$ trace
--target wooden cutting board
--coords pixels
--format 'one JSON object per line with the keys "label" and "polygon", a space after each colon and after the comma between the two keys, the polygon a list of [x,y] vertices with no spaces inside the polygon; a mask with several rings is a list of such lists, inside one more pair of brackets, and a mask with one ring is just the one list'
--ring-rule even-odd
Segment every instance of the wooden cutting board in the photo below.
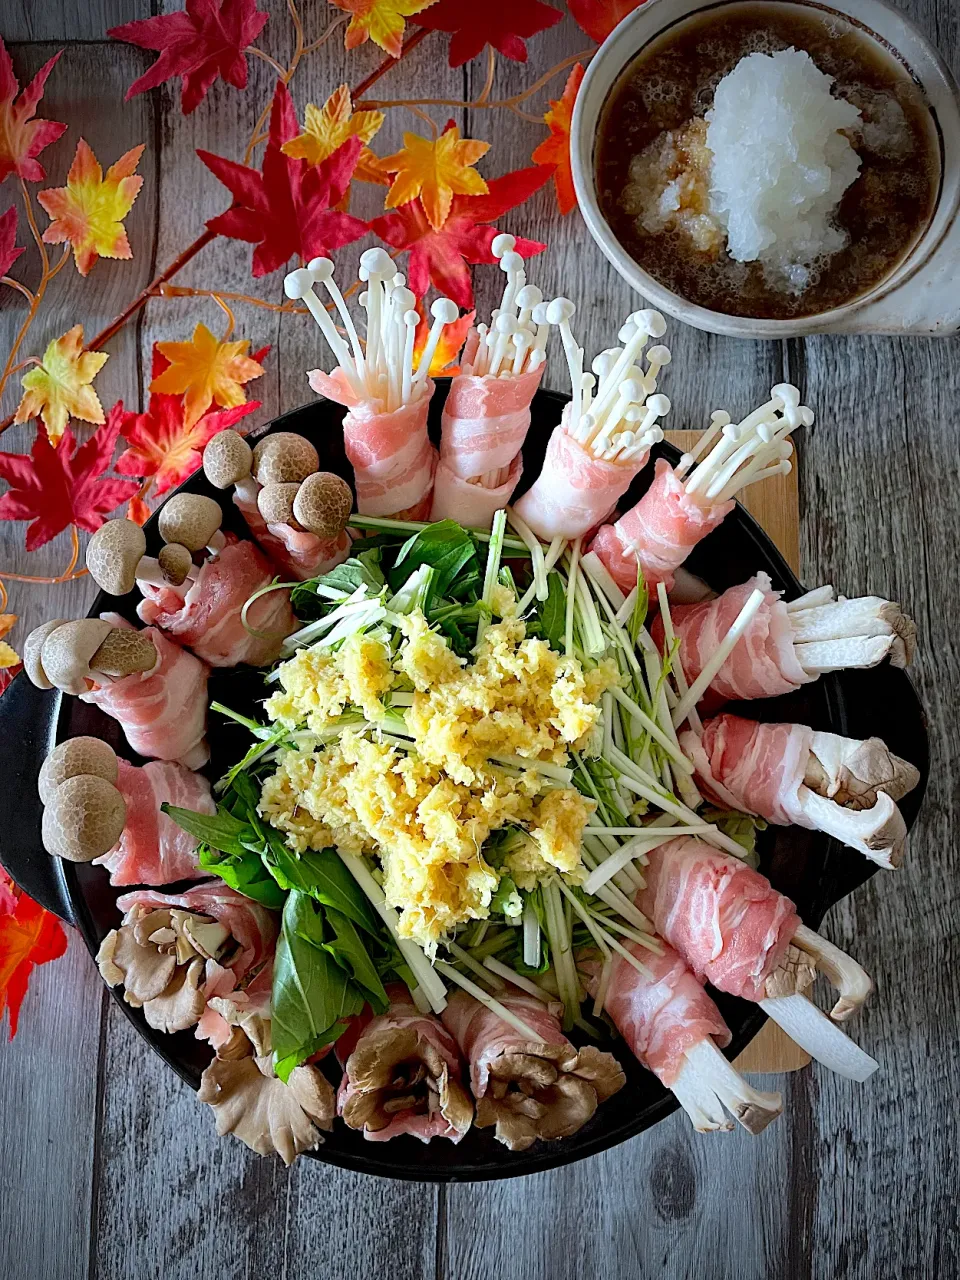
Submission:
{"label": "wooden cutting board", "polygon": [[[744,505],[770,536],[793,570],[799,574],[799,494],[796,468],[789,475],[773,477],[746,490]],[[741,1071],[764,1072],[781,1072],[797,1070],[809,1064],[809,1055],[787,1037],[777,1024],[769,1020],[761,1032],[735,1061]],[[665,438],[684,451],[693,447],[701,433],[697,431],[668,431]]]}

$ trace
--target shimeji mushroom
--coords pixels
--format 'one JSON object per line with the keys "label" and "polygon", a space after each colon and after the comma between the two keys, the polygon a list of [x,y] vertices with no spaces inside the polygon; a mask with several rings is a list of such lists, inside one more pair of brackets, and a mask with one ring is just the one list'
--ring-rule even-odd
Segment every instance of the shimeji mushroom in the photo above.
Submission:
{"label": "shimeji mushroom", "polygon": [[120,839],[126,820],[126,805],[118,788],[101,776],[80,775],[67,778],[57,787],[45,805],[41,827],[43,845],[49,853],[73,862],[88,862],[107,853]]}
{"label": "shimeji mushroom", "polygon": [[169,586],[177,588],[189,581],[195,581],[197,576],[193,563],[191,553],[188,548],[178,543],[167,543],[160,551],[157,558],[164,580]]}
{"label": "shimeji mushroom", "polygon": [[27,669],[30,679],[41,688],[56,687],[69,694],[78,695],[88,691],[88,683],[103,684],[104,677],[118,679],[128,675],[152,670],[157,661],[157,651],[149,636],[133,629],[118,627],[102,619],[88,618],[56,625],[46,624],[32,633],[28,641],[31,649],[31,664]]}
{"label": "shimeji mushroom", "polygon": [[43,804],[48,804],[58,787],[69,778],[85,775],[99,777],[115,786],[118,776],[118,763],[116,754],[109,744],[100,739],[88,736],[79,736],[60,743],[45,759],[38,777],[38,793]]}
{"label": "shimeji mushroom", "polygon": [[278,432],[266,437],[257,444],[253,452],[253,469],[256,480],[262,486],[287,483],[299,483],[319,468],[319,457],[315,448],[303,436],[287,432]]}
{"label": "shimeji mushroom", "polygon": [[87,546],[86,563],[89,574],[101,589],[112,595],[121,596],[134,589],[138,582],[146,582],[158,585],[179,585],[187,578],[195,579],[191,561],[177,583],[173,581],[160,558],[155,559],[146,555],[146,539],[141,527],[129,519],[117,519],[106,522],[93,536]]}
{"label": "shimeji mushroom", "polygon": [[26,673],[31,682],[40,689],[49,690],[54,687],[44,672],[41,662],[42,647],[48,636],[68,621],[64,619],[52,619],[36,628],[28,635],[23,647],[23,662]]}
{"label": "shimeji mushroom", "polygon": [[203,468],[208,481],[219,489],[235,488],[237,496],[241,501],[251,503],[256,500],[257,485],[252,476],[253,452],[248,442],[237,432],[227,429],[216,434],[207,444],[203,453]]}
{"label": "shimeji mushroom", "polygon": [[322,538],[332,538],[338,536],[348,524],[353,502],[353,497],[349,485],[337,475],[327,472],[318,472],[307,477],[299,487],[293,502],[293,515],[302,528]]}
{"label": "shimeji mushroom", "polygon": [[267,524],[292,524],[294,520],[294,503],[299,487],[297,483],[290,482],[286,483],[271,483],[264,486],[258,495],[257,503],[260,514]]}
{"label": "shimeji mushroom", "polygon": [[225,544],[224,535],[219,531],[223,513],[218,503],[205,495],[180,493],[171,497],[160,510],[158,521],[159,530],[164,542],[182,544],[192,553],[207,549],[213,554],[217,554]]}

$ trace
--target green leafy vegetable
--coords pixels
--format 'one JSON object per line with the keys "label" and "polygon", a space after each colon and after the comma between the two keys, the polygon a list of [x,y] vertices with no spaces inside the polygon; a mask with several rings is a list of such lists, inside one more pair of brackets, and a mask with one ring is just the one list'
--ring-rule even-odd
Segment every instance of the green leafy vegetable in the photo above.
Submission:
{"label": "green leafy vegetable", "polygon": [[243,839],[250,839],[251,831],[249,824],[240,820],[221,807],[216,815],[202,814],[163,802],[159,808],[179,826],[205,844],[226,854],[242,857],[248,851]]}
{"label": "green leafy vegetable", "polygon": [[563,581],[559,573],[551,571],[547,578],[548,598],[540,604],[538,611],[539,626],[542,636],[556,652],[564,652],[566,593]]}
{"label": "green leafy vegetable", "polygon": [[633,645],[636,646],[639,634],[646,620],[649,604],[649,594],[642,567],[638,561],[637,574],[637,593],[633,608],[627,626],[627,630]]}
{"label": "green leafy vegetable", "polygon": [[202,869],[220,877],[232,888],[272,910],[281,910],[287,895],[265,867],[261,858],[257,852],[246,848],[241,854],[228,854],[203,843],[198,850],[199,864]]}
{"label": "green leafy vegetable", "polygon": [[450,595],[459,598],[479,584],[479,570],[474,539],[454,520],[444,520],[433,524],[409,538],[401,547],[389,576],[390,586],[395,591],[399,590],[413,571],[423,565],[430,565],[435,571],[432,587],[433,599]]}
{"label": "green leafy vegetable", "polygon": [[503,875],[493,896],[490,903],[490,911],[511,918],[518,918],[522,915],[523,903],[513,879],[507,875]]}
{"label": "green leafy vegetable", "polygon": [[347,970],[363,992],[376,1013],[385,1012],[389,1002],[376,966],[372,960],[352,921],[345,915],[328,906],[324,916],[334,935],[322,945],[334,959]]}
{"label": "green leafy vegetable", "polygon": [[376,916],[351,875],[333,849],[317,851],[309,850],[297,856],[287,848],[279,834],[273,828],[269,828],[269,845],[262,855],[271,874],[281,888],[310,896],[326,907],[332,908],[372,935],[379,936],[381,930]]}

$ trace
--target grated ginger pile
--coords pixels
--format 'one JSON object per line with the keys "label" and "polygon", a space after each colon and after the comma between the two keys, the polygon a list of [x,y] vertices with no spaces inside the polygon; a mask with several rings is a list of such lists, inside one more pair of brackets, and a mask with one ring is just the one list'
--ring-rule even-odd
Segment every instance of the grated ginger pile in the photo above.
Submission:
{"label": "grated ginger pile", "polygon": [[[619,680],[614,661],[586,673],[576,659],[558,655],[542,640],[527,637],[524,622],[510,615],[486,629],[471,664],[459,658],[418,609],[402,619],[402,640],[393,663],[385,640],[371,635],[350,637],[336,653],[304,648],[280,668],[280,689],[265,704],[269,717],[286,726],[328,731],[346,708],[358,708],[374,723],[386,714],[383,698],[391,688],[413,689],[412,704],[405,713],[410,750],[361,730],[345,729],[331,746],[287,751],[262,790],[260,813],[284,833],[295,852],[336,845],[345,851],[379,857],[387,902],[400,912],[400,932],[433,953],[438,942],[464,920],[485,918],[502,875],[509,875],[520,888],[529,889],[556,870],[575,875],[581,870],[580,849],[583,829],[595,806],[572,788],[548,784],[535,768],[499,767],[490,757],[511,757],[559,765],[568,763],[568,749],[586,750],[598,719],[600,695]],[[524,833],[495,869],[483,857],[482,846],[492,833],[508,825]]]}

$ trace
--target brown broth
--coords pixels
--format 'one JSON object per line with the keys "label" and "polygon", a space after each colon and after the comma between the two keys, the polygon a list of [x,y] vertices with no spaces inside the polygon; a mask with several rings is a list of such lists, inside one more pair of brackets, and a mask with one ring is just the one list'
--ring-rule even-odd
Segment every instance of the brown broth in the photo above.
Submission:
{"label": "brown broth", "polygon": [[[664,33],[638,54],[621,75],[605,103],[599,126],[595,159],[600,207],[618,240],[634,260],[660,283],[688,301],[721,313],[765,319],[788,319],[817,314],[854,301],[885,279],[914,247],[933,215],[940,182],[939,148],[925,96],[901,62],[840,16],[788,4],[732,3],[695,15]],[[836,80],[835,91],[866,113],[884,100],[900,104],[906,126],[896,157],[871,149],[869,133],[853,141],[862,163],[859,176],[843,196],[836,221],[849,235],[847,246],[826,259],[802,293],[791,293],[766,281],[761,264],[734,262],[723,249],[718,258],[697,250],[685,234],[670,230],[650,234],[621,206],[620,198],[628,183],[631,160],[667,130],[681,128],[710,109],[716,84],[749,52],[771,53],[791,47],[806,50],[820,69]]]}

